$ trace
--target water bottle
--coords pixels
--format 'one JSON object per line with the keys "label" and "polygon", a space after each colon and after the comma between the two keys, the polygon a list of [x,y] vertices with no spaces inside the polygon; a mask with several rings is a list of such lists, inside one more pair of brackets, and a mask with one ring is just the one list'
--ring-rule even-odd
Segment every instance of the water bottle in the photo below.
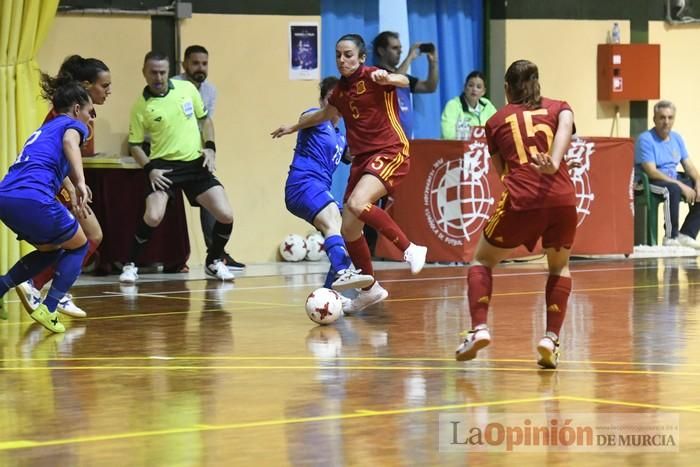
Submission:
{"label": "water bottle", "polygon": [[469,140],[470,138],[470,127],[469,120],[466,120],[466,118],[463,122],[463,136],[464,134],[463,140]]}
{"label": "water bottle", "polygon": [[465,118],[460,118],[456,124],[456,133],[455,138],[458,140],[467,140],[469,137],[469,125],[468,120],[464,119]]}
{"label": "water bottle", "polygon": [[612,43],[615,44],[619,44],[621,41],[619,24],[616,21],[613,25],[611,39],[612,37]]}
{"label": "water bottle", "polygon": [[462,140],[464,139],[463,128],[463,120],[461,117],[456,121],[455,126],[455,139],[458,140]]}

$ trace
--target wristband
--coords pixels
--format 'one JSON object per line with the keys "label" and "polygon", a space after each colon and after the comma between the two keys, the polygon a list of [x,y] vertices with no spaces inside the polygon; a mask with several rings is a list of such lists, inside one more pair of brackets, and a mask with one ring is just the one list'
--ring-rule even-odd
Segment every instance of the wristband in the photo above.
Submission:
{"label": "wristband", "polygon": [[149,161],[145,166],[144,164],[143,169],[149,174],[154,168],[152,161]]}
{"label": "wristband", "polygon": [[216,152],[216,146],[214,141],[209,140],[204,143],[204,148],[206,149],[210,149]]}

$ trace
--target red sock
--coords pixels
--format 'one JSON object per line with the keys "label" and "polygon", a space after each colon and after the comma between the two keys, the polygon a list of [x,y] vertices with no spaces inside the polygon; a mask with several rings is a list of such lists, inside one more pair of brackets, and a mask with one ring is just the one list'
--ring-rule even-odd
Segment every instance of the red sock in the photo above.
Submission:
{"label": "red sock", "polygon": [[568,300],[572,286],[572,279],[568,277],[549,275],[546,286],[546,331],[559,335],[566,313]]}
{"label": "red sock", "polygon": [[[55,265],[52,265],[36,275],[32,280],[36,289],[41,290],[46,283],[52,279],[56,270]],[[98,245],[92,241],[88,241],[88,248],[85,256],[83,260],[83,266],[85,266],[90,258],[94,253],[97,249]]]}
{"label": "red sock", "polygon": [[83,260],[82,266],[84,267],[88,265],[92,257],[97,249],[99,245],[91,240],[88,240],[88,247],[87,251]]}
{"label": "red sock", "polygon": [[362,234],[359,238],[353,241],[346,241],[346,246],[349,255],[355,267],[361,269],[364,274],[374,275],[369,247],[364,236]]}
{"label": "red sock", "polygon": [[42,271],[32,278],[33,284],[36,289],[41,290],[44,285],[53,278],[53,276],[56,270],[55,265],[51,265]]}
{"label": "red sock", "polygon": [[487,315],[492,292],[492,276],[491,269],[481,265],[476,265],[469,268],[468,275],[468,295],[470,315],[471,315],[472,329],[479,325],[487,323]]}
{"label": "red sock", "polygon": [[358,218],[372,227],[383,235],[398,247],[401,252],[405,251],[411,243],[401,229],[386,211],[372,204],[368,204]]}

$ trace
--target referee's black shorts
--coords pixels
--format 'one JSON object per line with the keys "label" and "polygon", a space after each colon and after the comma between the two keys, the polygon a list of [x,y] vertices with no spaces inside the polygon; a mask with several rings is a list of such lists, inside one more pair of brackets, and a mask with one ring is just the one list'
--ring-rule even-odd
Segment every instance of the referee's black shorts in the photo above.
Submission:
{"label": "referee's black shorts", "polygon": [[[192,206],[200,206],[196,201],[197,196],[205,192],[212,187],[221,185],[217,178],[203,165],[204,157],[199,158],[191,161],[171,161],[160,159],[154,159],[150,161],[154,169],[168,170],[172,170],[163,175],[172,181],[171,186],[165,191],[171,199],[175,189],[180,188],[184,192]],[[154,192],[151,186],[150,180],[147,180],[147,196]]]}

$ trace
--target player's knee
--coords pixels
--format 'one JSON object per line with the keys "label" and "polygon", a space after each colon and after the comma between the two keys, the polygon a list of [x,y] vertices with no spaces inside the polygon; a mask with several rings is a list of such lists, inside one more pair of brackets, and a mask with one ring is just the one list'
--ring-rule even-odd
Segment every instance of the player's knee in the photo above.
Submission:
{"label": "player's knee", "polygon": [[362,234],[362,227],[353,225],[342,225],[341,228],[341,233],[342,237],[348,241],[354,241],[358,239]]}
{"label": "player's knee", "polygon": [[336,222],[331,222],[327,219],[322,219],[314,223],[314,226],[326,236],[331,235],[339,231],[340,222],[334,223]]}
{"label": "player's knee", "polygon": [[101,229],[96,230],[98,231],[88,233],[87,236],[88,241],[89,241],[95,245],[100,245],[103,239],[103,233]]}
{"label": "player's knee", "polygon": [[227,211],[223,211],[217,214],[215,218],[217,221],[223,224],[230,224],[234,223],[233,212],[229,210]]}
{"label": "player's knee", "polygon": [[345,207],[350,211],[350,213],[359,218],[363,211],[367,203],[364,202],[355,197],[351,197],[347,202]]}
{"label": "player's knee", "polygon": [[144,216],[143,220],[148,226],[153,228],[157,227],[161,223],[164,216],[161,214],[153,212],[147,212]]}
{"label": "player's knee", "polygon": [[569,275],[568,261],[567,263],[552,263],[548,265],[548,269],[549,275],[558,276]]}

